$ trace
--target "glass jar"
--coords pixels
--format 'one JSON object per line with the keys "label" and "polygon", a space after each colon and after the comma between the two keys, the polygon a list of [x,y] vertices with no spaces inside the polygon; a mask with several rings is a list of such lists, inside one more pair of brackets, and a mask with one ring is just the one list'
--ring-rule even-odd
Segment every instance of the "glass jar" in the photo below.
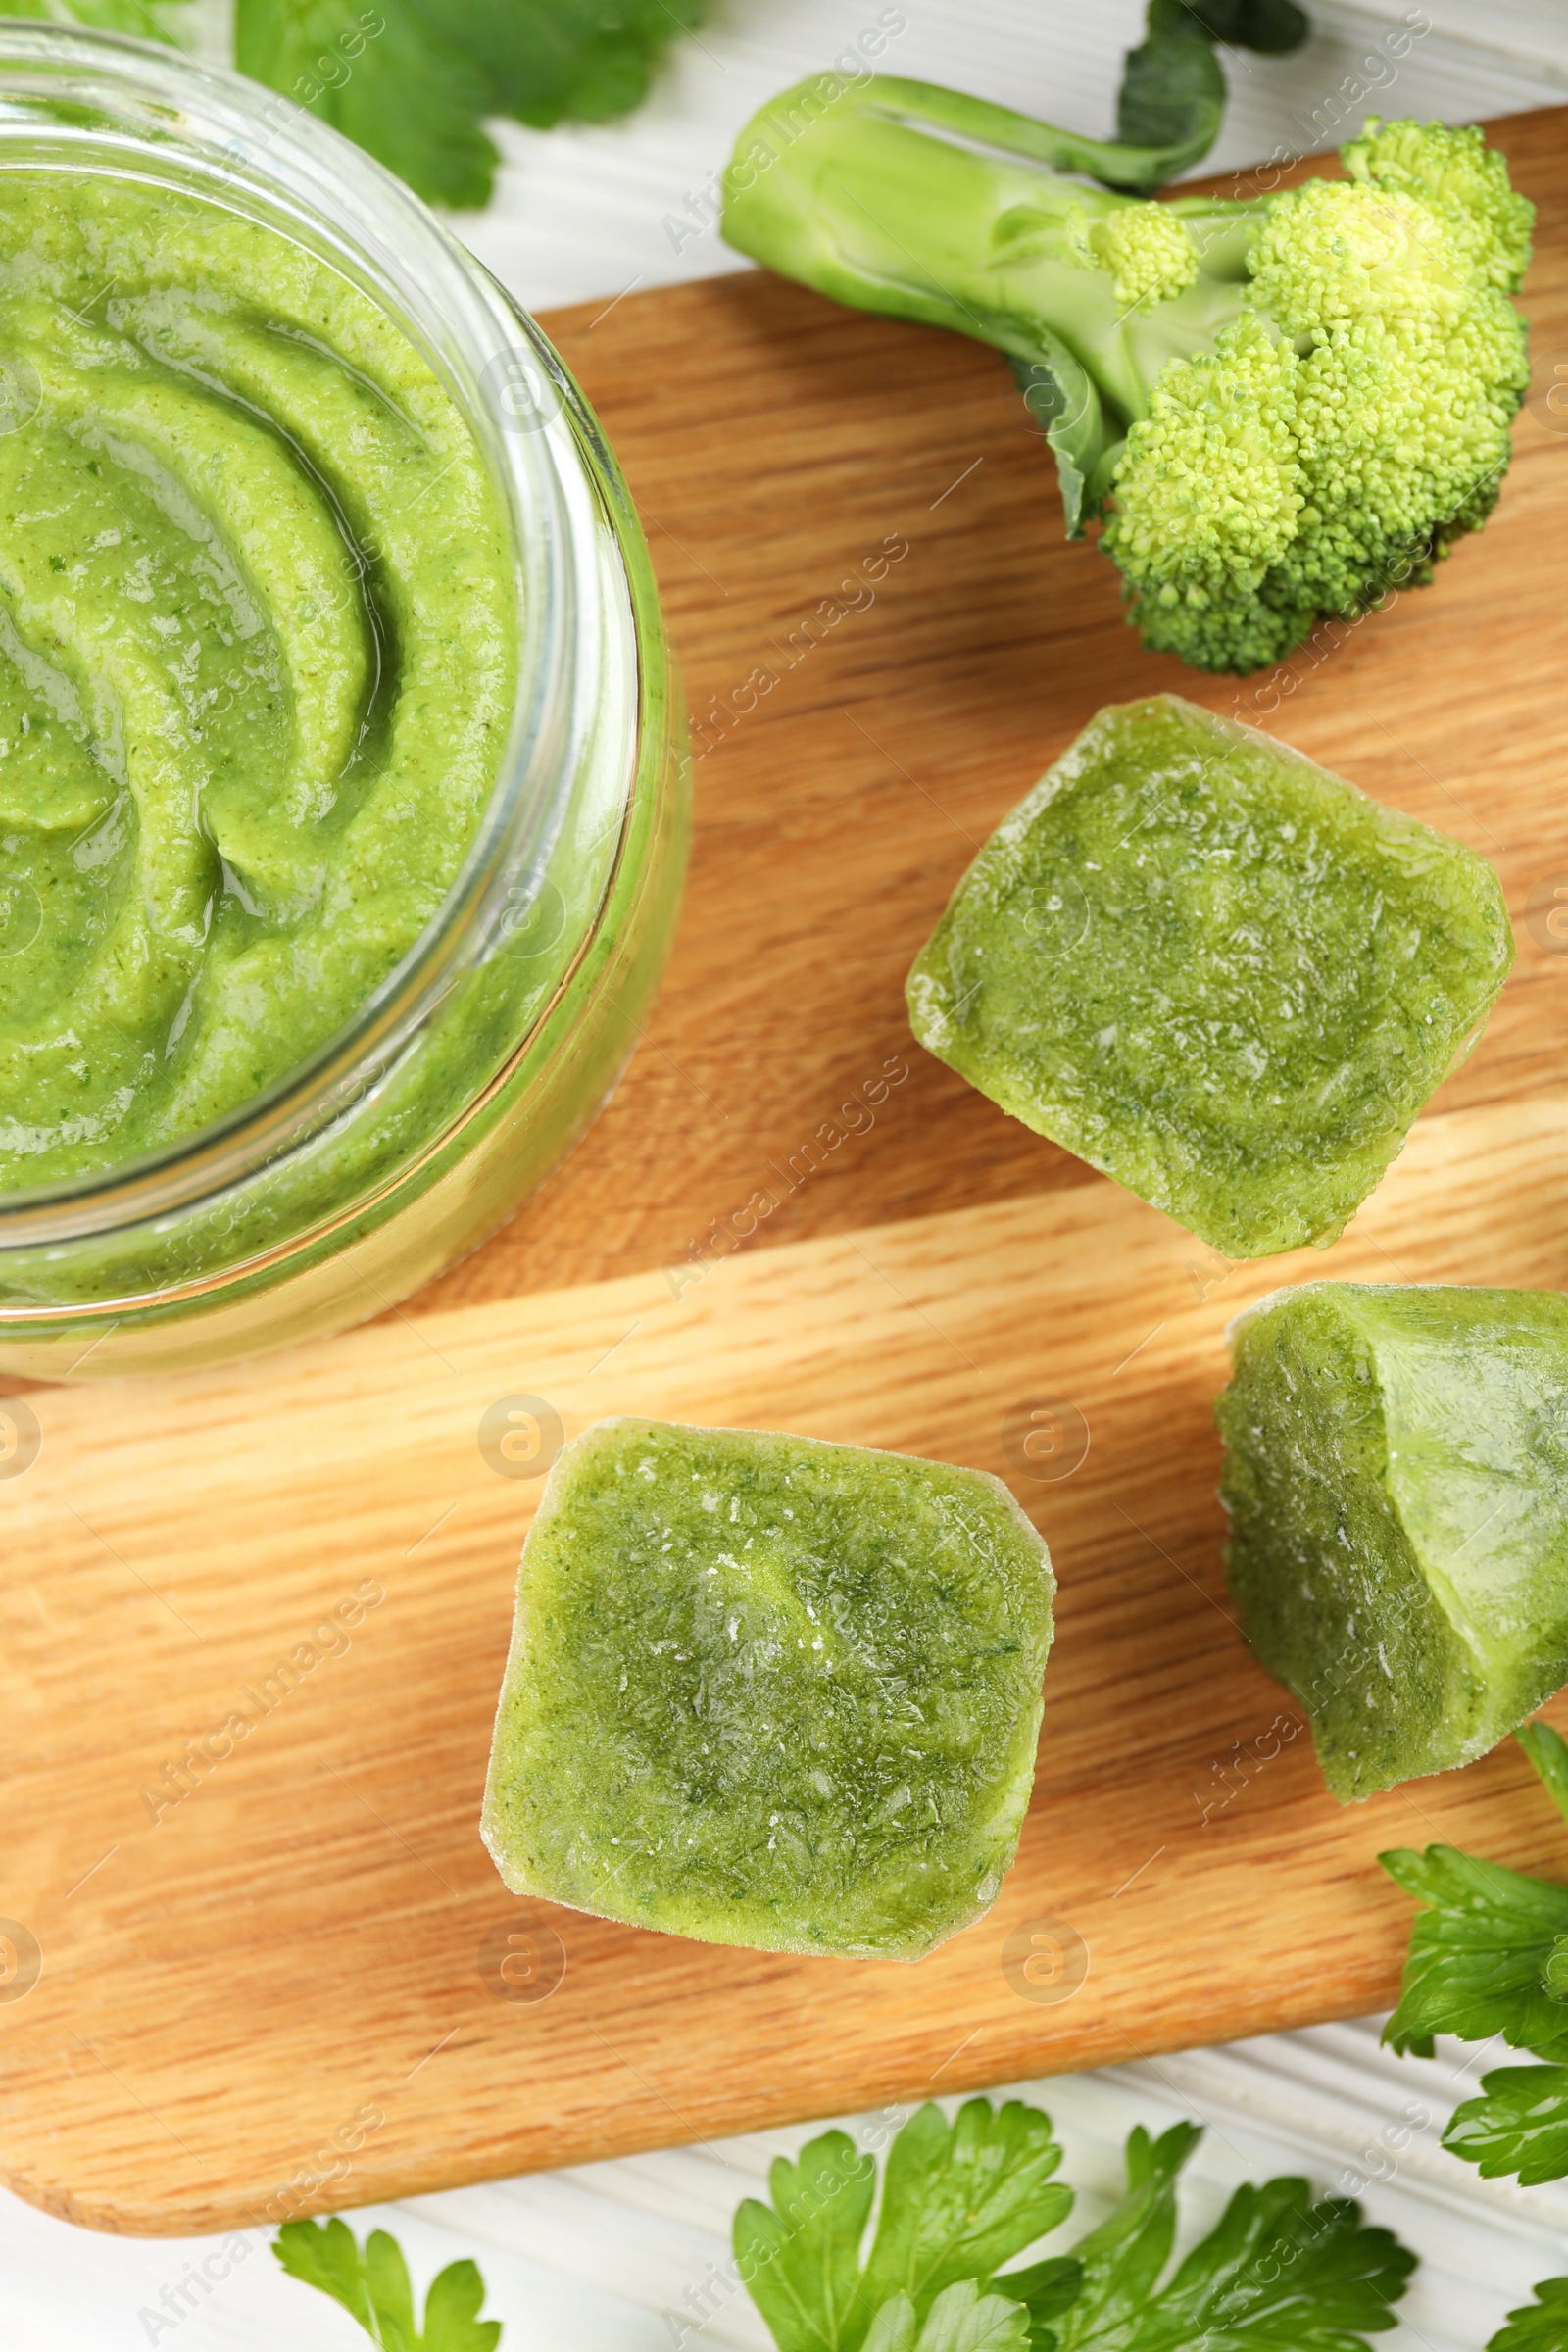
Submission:
{"label": "glass jar", "polygon": [[[0,1371],[54,1380],[197,1366],[346,1327],[405,1297],[494,1230],[570,1149],[604,1101],[635,1044],[672,931],[688,835],[686,738],[645,543],[630,500],[593,416],[545,337],[406,186],[294,102],[148,43],[9,22],[0,32],[0,169],[118,174],[217,202],[280,231],[342,272],[399,325],[467,419],[506,520],[517,598],[519,661],[511,733],[488,807],[439,915],[347,1025],[273,1090],[155,1154],[35,1193],[0,1192]],[[16,412],[16,391],[0,382],[0,430]]]}

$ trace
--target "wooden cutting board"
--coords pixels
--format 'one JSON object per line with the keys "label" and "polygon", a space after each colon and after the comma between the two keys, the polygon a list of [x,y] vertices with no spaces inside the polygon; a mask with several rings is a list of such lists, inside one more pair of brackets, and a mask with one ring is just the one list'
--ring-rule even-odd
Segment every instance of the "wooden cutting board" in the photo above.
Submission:
{"label": "wooden cutting board", "polygon": [[[1315,1277],[1568,1286],[1568,944],[1548,919],[1568,873],[1562,694],[1568,663],[1568,112],[1499,125],[1517,179],[1543,208],[1530,292],[1538,371],[1499,512],[1438,579],[1269,681],[1204,680],[1144,654],[1122,623],[1110,565],[1063,537],[1050,469],[1000,362],[966,343],[853,316],[759,275],[565,312],[549,323],[605,419],[643,511],[699,720],[698,842],[681,934],[651,1034],[611,1108],[573,1159],[506,1233],[401,1311],[335,1343],[204,1377],[31,1392],[42,1451],[1,1490],[0,2176],[24,2195],[90,2226],[154,2233],[212,2230],[1347,2015],[1392,1998],[1410,1910],[1375,1867],[1380,1847],[1444,1838],[1562,1875],[1568,1842],[1513,1750],[1347,1811],[1325,1796],[1297,1709],[1247,1657],[1224,1595],[1212,1411],[1227,1318],[1267,1288]],[[508,1896],[477,1838],[479,1798],[519,1544],[540,1487],[480,1443],[486,1413],[514,1400],[548,1430],[618,1410],[797,1430],[968,1462],[1006,1475],[1052,1543],[1062,1584],[1036,1794],[1018,1861],[989,1918],[919,1967],[791,1959],[657,1937]],[[1331,1251],[1232,1270],[1166,1220],[1013,1123],[911,1045],[901,979],[973,849],[1101,703],[1165,687],[1252,720],[1496,860],[1519,925],[1519,965],[1484,1039],[1352,1229]]]}

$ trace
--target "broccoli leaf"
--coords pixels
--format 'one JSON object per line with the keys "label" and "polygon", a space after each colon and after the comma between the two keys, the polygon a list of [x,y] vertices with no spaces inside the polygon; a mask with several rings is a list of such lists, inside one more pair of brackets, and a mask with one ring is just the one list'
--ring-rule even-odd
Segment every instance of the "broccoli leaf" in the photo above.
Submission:
{"label": "broccoli leaf", "polygon": [[1490,2339],[1486,2352],[1568,2352],[1568,2278],[1543,2281],[1535,2287],[1536,2302],[1509,2314],[1506,2325]]}
{"label": "broccoli leaf", "polygon": [[[808,2142],[794,2165],[780,2158],[769,2172],[770,2205],[746,2199],[735,2216],[734,2248],[741,2274],[782,2352],[860,2352],[875,2325],[901,2352],[909,2328],[925,2352],[924,2328],[946,2289],[964,2283],[985,2284],[994,2271],[1067,2218],[1073,2193],[1051,2180],[1061,2159],[1047,2115],[1015,2100],[995,2111],[985,2098],[968,2101],[951,2126],[933,2102],[905,2124],[889,2150],[876,2231],[863,2273],[859,2253],[873,2200],[876,2167],[841,2131]],[[1044,2266],[998,2287],[1020,2304],[1030,2290],[1048,2301],[1055,2284]],[[987,2312],[984,2326],[1003,2324]]]}
{"label": "broccoli leaf", "polygon": [[1532,2185],[1568,2176],[1568,2065],[1543,2065],[1495,2070],[1481,2078],[1481,2096],[1462,2105],[1455,2112],[1444,2135],[1444,2145],[1464,2160],[1475,2164],[1485,2179],[1517,2175],[1523,2184]]}
{"label": "broccoli leaf", "polygon": [[[598,122],[625,112],[644,98],[656,59],[669,40],[701,20],[705,0],[236,0],[235,60],[241,70],[316,111],[429,198],[456,207],[481,207],[490,197],[498,157],[482,118],[508,113],[544,126],[569,116]],[[129,8],[135,0],[82,0],[82,6]]]}
{"label": "broccoli leaf", "polygon": [[1220,127],[1227,96],[1226,79],[1210,42],[1195,31],[1179,30],[1150,35],[1126,56],[1117,105],[1117,138],[1125,144],[1172,150],[1180,157],[1175,171],[1185,170],[1207,154]]}
{"label": "broccoli leaf", "polygon": [[1265,55],[1288,54],[1302,44],[1310,29],[1309,19],[1293,0],[1193,0],[1193,5],[1183,5],[1181,0],[1153,0],[1150,17],[1184,19],[1191,29],[1221,45],[1244,47]]}
{"label": "broccoli leaf", "polygon": [[902,2291],[922,2320],[943,2290],[958,2281],[980,2279],[1066,2220],[1074,2199],[1071,2190],[1051,2180],[1062,2158],[1047,2114],[1020,2101],[1007,2101],[999,2111],[979,2097],[966,2103],[951,2126],[934,2103],[928,2103],[901,2129],[889,2152],[880,2216],[863,2281],[862,2303],[871,2312]]}
{"label": "broccoli leaf", "polygon": [[1397,2006],[1383,2036],[1396,2051],[1429,2056],[1438,2032],[1481,2041],[1500,2034],[1509,2044],[1546,2056],[1568,2046],[1568,2007],[1548,1986],[1545,1976],[1559,1938],[1568,1933],[1568,1890],[1442,1845],[1421,1853],[1405,1849],[1380,1855],[1384,1870],[1428,1909],[1413,1929]]}
{"label": "broccoli leaf", "polygon": [[502,2332],[500,2322],[477,2319],[485,2289],[477,2267],[468,2259],[447,2266],[433,2281],[426,2299],[423,2333],[416,2331],[412,2291],[405,2259],[395,2239],[382,2230],[371,2231],[362,2251],[347,2224],[335,2217],[321,2224],[303,2219],[283,2225],[273,2242],[273,2254],[288,2276],[316,2287],[340,2303],[384,2352],[492,2352]]}
{"label": "broccoli leaf", "polygon": [[1178,0],[1149,0],[1144,42],[1126,54],[1117,107],[1117,139],[1126,146],[1167,150],[1172,157],[1168,176],[1174,177],[1206,155],[1220,127],[1227,97],[1227,81],[1214,50],[1217,43],[1245,47],[1269,55],[1286,54],[1299,45],[1310,29],[1306,16],[1292,0],[1195,0],[1191,7]]}
{"label": "broccoli leaf", "polygon": [[1014,357],[1009,362],[1030,414],[1039,424],[1055,459],[1068,538],[1082,538],[1085,524],[1101,508],[1115,459],[1124,445],[1124,434],[1107,421],[1100,393],[1082,365],[1061,340],[1042,330],[1039,339],[1048,356],[1035,363]]}

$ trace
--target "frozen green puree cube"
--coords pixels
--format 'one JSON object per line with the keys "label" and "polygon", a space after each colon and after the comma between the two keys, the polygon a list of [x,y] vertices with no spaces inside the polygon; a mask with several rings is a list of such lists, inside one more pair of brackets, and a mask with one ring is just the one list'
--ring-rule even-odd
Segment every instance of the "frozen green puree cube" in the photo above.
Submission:
{"label": "frozen green puree cube", "polygon": [[916,1037],[1005,1110],[1113,1177],[1229,1256],[1256,1257],[1333,1239],[1379,1180],[1424,1102],[1476,1035],[1512,962],[1512,936],[1495,872],[1457,842],[1382,807],[1290,749],[1168,695],[1104,709],[981,850],[908,976],[908,1004]]}
{"label": "frozen green puree cube", "polygon": [[1328,1787],[1345,1800],[1481,1756],[1568,1680],[1568,1298],[1538,1292],[1325,1283],[1274,1294],[1233,1327],[1234,1375],[1216,1409],[1227,1451],[1221,1496],[1231,1517],[1228,1579],[1251,1649],[1307,1709]]}
{"label": "frozen green puree cube", "polygon": [[592,1427],[560,1457],[523,1550],[513,1642],[497,1718],[483,1834],[508,1886],[601,1915],[701,1939],[793,1951],[915,1960],[988,1908],[1013,1856],[1032,1784],[1054,1587],[1047,1547],[1000,1481],[975,1471],[803,1438],[617,1418]]}

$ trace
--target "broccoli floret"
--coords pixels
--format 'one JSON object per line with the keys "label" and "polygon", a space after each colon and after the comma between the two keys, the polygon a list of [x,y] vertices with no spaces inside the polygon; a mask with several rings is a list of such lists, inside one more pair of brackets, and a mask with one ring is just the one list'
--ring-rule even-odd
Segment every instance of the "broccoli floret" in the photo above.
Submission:
{"label": "broccoli floret", "polygon": [[[1132,422],[1112,478],[1114,506],[1102,542],[1122,570],[1145,642],[1201,668],[1245,670],[1278,660],[1324,616],[1365,612],[1392,586],[1430,580],[1434,559],[1490,512],[1510,453],[1509,424],[1529,377],[1521,323],[1494,275],[1501,255],[1493,216],[1462,236],[1441,212],[1404,187],[1386,189],[1379,177],[1379,140],[1361,141],[1368,178],[1310,182],[1272,201],[1250,251],[1250,310],[1218,337],[1212,355],[1169,361],[1152,387],[1149,416]],[[1394,128],[1407,155],[1413,124]]]}
{"label": "broccoli floret", "polygon": [[1173,298],[1195,282],[1199,274],[1199,256],[1188,231],[1166,207],[1152,205],[1121,205],[1093,223],[1088,230],[1088,245],[1097,262],[1112,273],[1114,298],[1128,309]]}
{"label": "broccoli floret", "polygon": [[1362,137],[1342,148],[1342,162],[1353,180],[1413,197],[1438,214],[1474,272],[1506,292],[1517,292],[1530,260],[1534,206],[1510,187],[1505,161],[1497,151],[1487,148],[1482,131],[1475,124],[1456,128],[1404,122],[1384,125],[1375,117],[1367,123]]}
{"label": "broccoli floret", "polygon": [[1434,563],[1492,511],[1510,453],[1509,425],[1528,382],[1525,325],[1509,302],[1527,265],[1533,212],[1478,130],[1373,121],[1343,152],[1348,174],[1238,204],[1195,197],[1162,204],[1081,186],[1058,170],[1048,127],[920,84],[875,79],[827,92],[811,83],[772,103],[744,135],[726,186],[725,234],[745,252],[842,300],[970,332],[1007,352],[1047,419],[1073,535],[1096,514],[1145,643],[1203,669],[1245,671],[1279,660],[1325,616],[1358,617],[1395,587],[1430,580]]}

